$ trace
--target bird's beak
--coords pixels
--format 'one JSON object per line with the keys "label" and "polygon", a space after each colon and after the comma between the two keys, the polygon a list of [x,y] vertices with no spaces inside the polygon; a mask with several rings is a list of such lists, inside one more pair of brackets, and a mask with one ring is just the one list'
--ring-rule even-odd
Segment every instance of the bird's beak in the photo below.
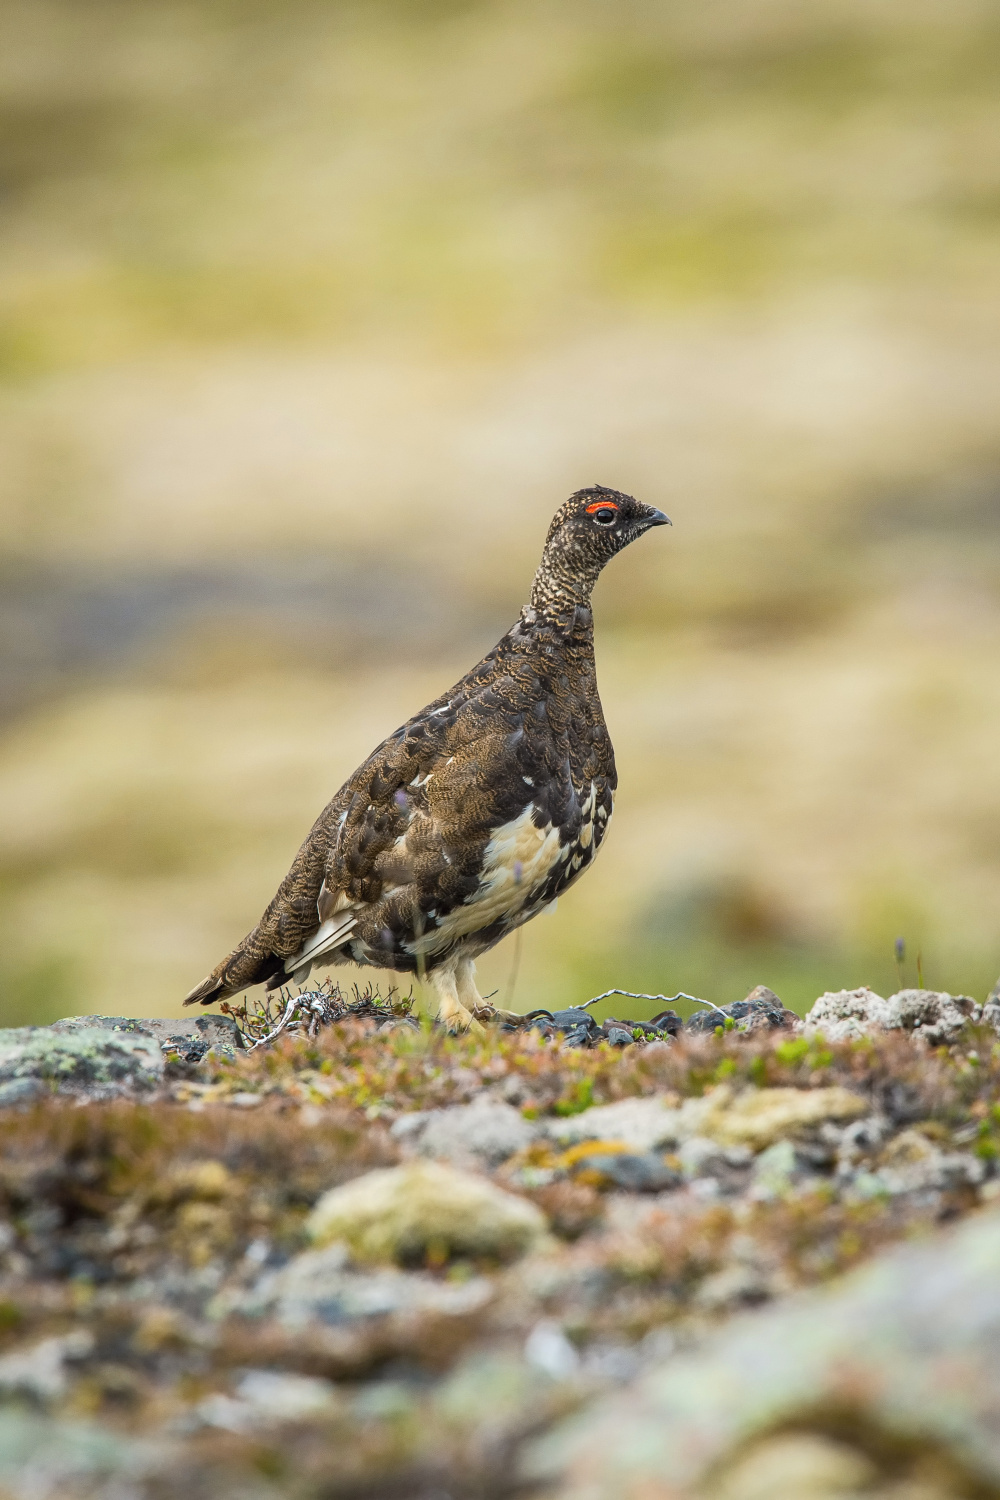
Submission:
{"label": "bird's beak", "polygon": [[647,526],[651,527],[665,525],[672,525],[671,519],[658,509],[652,509],[646,519]]}

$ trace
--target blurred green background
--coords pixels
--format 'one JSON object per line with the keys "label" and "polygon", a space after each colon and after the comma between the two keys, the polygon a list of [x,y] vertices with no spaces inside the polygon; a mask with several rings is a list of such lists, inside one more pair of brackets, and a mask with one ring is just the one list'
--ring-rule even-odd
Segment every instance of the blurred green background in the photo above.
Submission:
{"label": "blurred green background", "polygon": [[733,1000],[763,981],[800,1009],[826,987],[898,987],[891,945],[902,934],[930,985],[983,996],[1000,970],[1000,17],[994,0],[467,0],[154,0],[0,0],[0,1023],[39,1021],[74,1012],[165,1014],[256,919],[319,808],[378,740],[467,668],[517,615],[553,510],[573,488],[602,481],[663,507],[676,522],[615,562],[597,594],[599,671],[622,780],[613,831],[594,873],[525,935],[515,986],[511,942],[485,960],[482,987],[518,1008],[578,1000],[612,985]]}

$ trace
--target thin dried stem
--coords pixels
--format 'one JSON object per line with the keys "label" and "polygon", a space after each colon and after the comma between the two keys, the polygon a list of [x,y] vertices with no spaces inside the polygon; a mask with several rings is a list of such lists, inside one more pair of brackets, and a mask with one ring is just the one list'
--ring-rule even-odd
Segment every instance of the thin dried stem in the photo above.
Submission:
{"label": "thin dried stem", "polygon": [[576,1008],[585,1009],[594,1004],[616,995],[631,998],[636,998],[652,1002],[673,1003],[679,1000],[686,1000],[699,1005],[703,1005],[725,1017],[726,1013],[719,1007],[713,1003],[683,992],[679,992],[673,996],[644,994],[617,988],[613,988],[583,1003]]}

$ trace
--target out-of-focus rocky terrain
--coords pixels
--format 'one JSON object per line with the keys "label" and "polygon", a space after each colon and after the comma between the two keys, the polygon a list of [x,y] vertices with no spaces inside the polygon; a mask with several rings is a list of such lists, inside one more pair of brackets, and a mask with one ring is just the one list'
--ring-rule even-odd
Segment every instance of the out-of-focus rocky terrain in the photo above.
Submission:
{"label": "out-of-focus rocky terrain", "polygon": [[[94,1016],[0,1033],[0,1497],[20,1500],[344,1500],[481,1500],[518,1495],[557,1500],[953,1500],[1000,1495],[1000,1304],[1000,985],[985,1002],[927,991],[827,993],[800,1022],[767,990],[668,1030],[585,1029],[567,1012],[488,1022],[482,1038],[448,1036],[394,997],[306,995],[271,1042],[243,1011],[165,1022]],[[344,1018],[318,1025],[318,998],[343,1005]]]}
{"label": "out-of-focus rocky terrain", "polygon": [[483,961],[483,987],[509,1007],[563,1006],[610,983],[740,999],[761,973],[800,1014],[823,989],[897,987],[892,943],[903,935],[929,986],[983,995],[1000,969],[1000,680],[1000,149],[1000,31],[995,0],[451,0],[156,0],[0,0],[0,927],[0,1022],[14,1026],[79,1013],[179,1015],[181,997],[257,919],[318,812],[375,745],[470,668],[518,614],[555,507],[578,486],[602,481],[658,504],[675,522],[609,567],[595,595],[599,682],[621,774],[613,828],[599,862],[569,900],[524,930],[522,962],[504,945]]}

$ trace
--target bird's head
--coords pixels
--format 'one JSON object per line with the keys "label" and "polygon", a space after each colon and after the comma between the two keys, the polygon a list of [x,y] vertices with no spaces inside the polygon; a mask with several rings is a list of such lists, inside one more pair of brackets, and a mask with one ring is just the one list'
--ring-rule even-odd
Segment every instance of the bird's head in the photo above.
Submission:
{"label": "bird's head", "polygon": [[671,524],[666,514],[626,494],[598,485],[575,492],[560,508],[550,526],[533,596],[561,599],[580,591],[587,598],[601,570],[613,556],[653,527]]}

